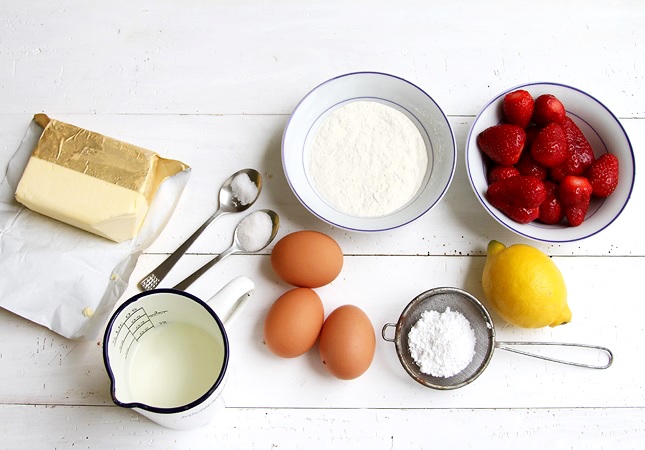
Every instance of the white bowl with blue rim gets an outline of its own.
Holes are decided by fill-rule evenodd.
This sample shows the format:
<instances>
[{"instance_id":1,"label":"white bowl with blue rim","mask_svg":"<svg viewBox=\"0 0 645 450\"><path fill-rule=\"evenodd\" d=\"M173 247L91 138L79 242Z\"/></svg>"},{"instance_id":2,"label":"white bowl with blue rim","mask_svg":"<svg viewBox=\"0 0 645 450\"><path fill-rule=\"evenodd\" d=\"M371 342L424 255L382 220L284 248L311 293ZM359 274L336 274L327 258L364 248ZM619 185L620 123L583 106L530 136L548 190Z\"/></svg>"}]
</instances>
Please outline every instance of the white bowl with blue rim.
<instances>
[{"instance_id":1,"label":"white bowl with blue rim","mask_svg":"<svg viewBox=\"0 0 645 450\"><path fill-rule=\"evenodd\" d=\"M536 82L515 86L492 98L476 117L470 129L466 142L466 165L469 180L476 197L487 212L504 227L522 236L533 240L554 243L572 242L590 237L605 229L616 220L626 206L633 190L635 171L635 160L631 143L618 118L601 102L582 90L562 84L550 82ZM543 94L551 94L557 97L564 105L568 115L579 127L592 147L596 158L605 153L613 153L619 160L619 182L615 191L607 199L592 198L585 220L581 225L574 227L568 226L565 220L559 224L549 225L536 221L526 224L518 224L489 203L486 197L487 184L487 160L476 144L477 135L487 128L502 122L502 104L505 94L519 89L526 90L535 98Z\"/></svg>"},{"instance_id":2,"label":"white bowl with blue rim","mask_svg":"<svg viewBox=\"0 0 645 450\"><path fill-rule=\"evenodd\" d=\"M289 185L301 203L313 214L331 225L352 231L375 232L388 230L403 226L419 218L439 203L446 193L454 175L457 157L455 138L447 117L436 102L422 89L403 79L389 74L374 72L358 72L341 75L326 81L316 87L303 98L293 111L285 129L282 142L282 156L283 168ZM409 202L395 211L378 217L358 217L340 211L329 203L317 192L309 170L310 150L319 128L332 112L353 101L375 101L394 108L405 115L415 124L423 139L428 156L428 164L421 186Z\"/></svg>"}]
</instances>

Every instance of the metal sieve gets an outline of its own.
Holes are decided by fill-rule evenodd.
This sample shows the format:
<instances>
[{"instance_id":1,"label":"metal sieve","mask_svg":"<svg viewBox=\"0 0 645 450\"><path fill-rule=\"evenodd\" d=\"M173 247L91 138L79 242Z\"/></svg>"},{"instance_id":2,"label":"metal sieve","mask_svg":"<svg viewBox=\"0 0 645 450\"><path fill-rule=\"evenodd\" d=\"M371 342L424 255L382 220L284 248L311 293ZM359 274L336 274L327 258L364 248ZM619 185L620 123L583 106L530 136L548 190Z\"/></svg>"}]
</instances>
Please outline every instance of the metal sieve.
<instances>
[{"instance_id":1,"label":"metal sieve","mask_svg":"<svg viewBox=\"0 0 645 450\"><path fill-rule=\"evenodd\" d=\"M397 323L386 323L382 329L382 338L389 342L394 342L397 354L401 364L406 371L414 380L427 387L443 390L455 389L473 382L486 368L496 348L554 362L582 367L598 369L606 369L613 363L613 353L608 348L592 345L569 343L545 342L497 342L495 338L495 329L490 314L480 301L467 292L457 288L441 287L423 292L411 301L402 312ZM442 313L447 309L461 313L470 323L476 338L473 360L462 371L450 377L438 377L423 373L410 354L408 343L408 338L410 331L420 318L424 311L435 311ZM607 355L607 363L599 365L582 363L554 358L513 348L515 346L552 346L585 348L598 350ZM395 328L394 338L387 337L387 328Z\"/></svg>"}]
</instances>

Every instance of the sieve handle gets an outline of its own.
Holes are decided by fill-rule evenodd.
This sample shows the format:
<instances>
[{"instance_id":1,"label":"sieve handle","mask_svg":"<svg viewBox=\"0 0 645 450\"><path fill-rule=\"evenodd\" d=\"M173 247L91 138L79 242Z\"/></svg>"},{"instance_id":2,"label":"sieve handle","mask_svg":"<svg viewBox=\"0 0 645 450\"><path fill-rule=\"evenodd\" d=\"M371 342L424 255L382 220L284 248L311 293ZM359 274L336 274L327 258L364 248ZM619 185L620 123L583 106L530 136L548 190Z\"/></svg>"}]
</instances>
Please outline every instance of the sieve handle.
<instances>
[{"instance_id":1,"label":"sieve handle","mask_svg":"<svg viewBox=\"0 0 645 450\"><path fill-rule=\"evenodd\" d=\"M536 358L558 363L575 366L596 369L606 369L612 365L613 361L613 354L608 348L600 346L584 344L570 343L546 342L533 342L529 341L523 342L517 342L507 341L505 342L496 342L495 346L500 349ZM516 346L548 346L571 347L594 349L598 350L606 354L608 362L602 365L594 364L589 364L554 358L535 353L524 351L513 347Z\"/></svg>"},{"instance_id":2,"label":"sieve handle","mask_svg":"<svg viewBox=\"0 0 645 450\"><path fill-rule=\"evenodd\" d=\"M395 340L395 338L388 338L386 335L386 330L389 328L395 328L397 324L393 323L387 323L383 326L382 331L382 338L386 341L390 342L394 342Z\"/></svg>"}]
</instances>

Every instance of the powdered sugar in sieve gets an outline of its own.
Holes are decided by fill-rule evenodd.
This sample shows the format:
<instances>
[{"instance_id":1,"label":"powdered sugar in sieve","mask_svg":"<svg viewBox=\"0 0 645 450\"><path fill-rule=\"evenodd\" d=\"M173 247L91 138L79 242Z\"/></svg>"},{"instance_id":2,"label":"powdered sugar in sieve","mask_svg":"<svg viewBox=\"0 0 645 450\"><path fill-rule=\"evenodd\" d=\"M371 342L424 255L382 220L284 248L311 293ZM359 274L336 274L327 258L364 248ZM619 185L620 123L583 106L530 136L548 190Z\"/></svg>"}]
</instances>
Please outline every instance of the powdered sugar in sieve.
<instances>
[{"instance_id":1,"label":"powdered sugar in sieve","mask_svg":"<svg viewBox=\"0 0 645 450\"><path fill-rule=\"evenodd\" d=\"M613 354L609 349L600 346L572 343L544 342L496 342L493 322L486 308L473 296L467 292L457 288L444 287L429 290L420 294L408 304L401 314L397 323L386 323L382 329L383 340L394 342L400 363L411 377L424 386L442 390L459 388L473 382L487 367L495 348L501 349L549 361L586 368L603 369L610 367L613 361ZM471 360L457 372L450 363L452 374L424 373L413 356L409 343L418 340L412 330L426 312L443 313L449 311L461 314L469 323L474 335L474 351ZM592 361L588 363L578 362L550 357L543 354L528 352L514 348L520 346L526 346L554 348L572 348L589 350L585 356ZM392 327L396 328L394 338L386 337L387 329ZM443 359L443 363L454 362L455 354ZM427 347L437 346L439 344L432 344Z\"/></svg>"},{"instance_id":2,"label":"powdered sugar in sieve","mask_svg":"<svg viewBox=\"0 0 645 450\"><path fill-rule=\"evenodd\" d=\"M451 377L464 370L473 359L476 339L475 334L468 321L462 314L447 307L444 312L432 311L424 311L420 318L412 328L408 336L408 343L411 356L420 369L422 373L439 377Z\"/></svg>"}]
</instances>

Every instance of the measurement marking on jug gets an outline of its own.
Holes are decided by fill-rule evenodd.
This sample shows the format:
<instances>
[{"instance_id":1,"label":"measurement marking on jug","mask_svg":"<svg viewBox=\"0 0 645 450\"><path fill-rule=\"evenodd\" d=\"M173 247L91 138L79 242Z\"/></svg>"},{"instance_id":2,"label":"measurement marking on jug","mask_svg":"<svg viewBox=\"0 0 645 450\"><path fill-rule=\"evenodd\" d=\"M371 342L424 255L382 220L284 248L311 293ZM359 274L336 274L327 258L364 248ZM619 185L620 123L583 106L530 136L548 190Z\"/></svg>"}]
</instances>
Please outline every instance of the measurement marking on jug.
<instances>
[{"instance_id":1,"label":"measurement marking on jug","mask_svg":"<svg viewBox=\"0 0 645 450\"><path fill-rule=\"evenodd\" d=\"M142 308L138 308L128 312L125 316L125 320L117 327L117 331L115 337L115 345L120 339L119 352L125 352L126 359L133 343L138 340L148 331L154 328L155 326L150 319L151 316ZM125 336L121 337L121 331L124 330L128 332ZM163 312L155 311L152 315L157 315ZM127 338L131 336L131 340Z\"/></svg>"},{"instance_id":2,"label":"measurement marking on jug","mask_svg":"<svg viewBox=\"0 0 645 450\"><path fill-rule=\"evenodd\" d=\"M156 310L148 314L148 317L151 318L156 317L156 316L165 314L169 311L165 310L161 310L161 311Z\"/></svg>"}]
</instances>

